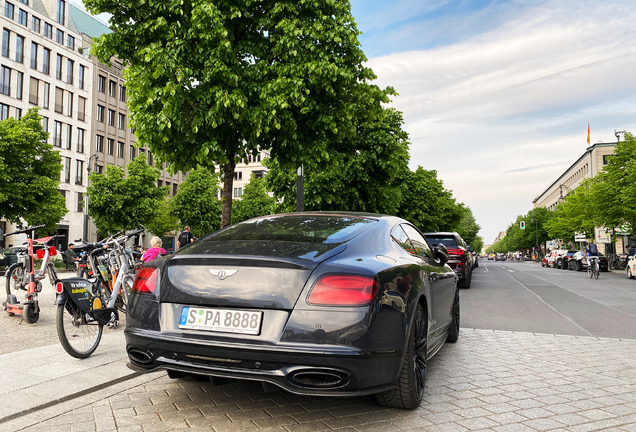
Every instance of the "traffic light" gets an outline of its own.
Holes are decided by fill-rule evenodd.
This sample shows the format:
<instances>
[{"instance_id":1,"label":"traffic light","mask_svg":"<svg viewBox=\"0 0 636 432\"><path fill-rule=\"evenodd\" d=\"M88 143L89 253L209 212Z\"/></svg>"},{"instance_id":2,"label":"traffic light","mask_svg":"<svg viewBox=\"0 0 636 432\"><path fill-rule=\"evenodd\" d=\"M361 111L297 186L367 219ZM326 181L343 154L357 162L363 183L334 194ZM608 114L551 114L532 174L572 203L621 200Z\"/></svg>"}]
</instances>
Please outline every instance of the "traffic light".
<instances>
[{"instance_id":1,"label":"traffic light","mask_svg":"<svg viewBox=\"0 0 636 432\"><path fill-rule=\"evenodd\" d=\"M520 229L523 230L525 229L525 221L521 221L520 224Z\"/></svg>"}]
</instances>

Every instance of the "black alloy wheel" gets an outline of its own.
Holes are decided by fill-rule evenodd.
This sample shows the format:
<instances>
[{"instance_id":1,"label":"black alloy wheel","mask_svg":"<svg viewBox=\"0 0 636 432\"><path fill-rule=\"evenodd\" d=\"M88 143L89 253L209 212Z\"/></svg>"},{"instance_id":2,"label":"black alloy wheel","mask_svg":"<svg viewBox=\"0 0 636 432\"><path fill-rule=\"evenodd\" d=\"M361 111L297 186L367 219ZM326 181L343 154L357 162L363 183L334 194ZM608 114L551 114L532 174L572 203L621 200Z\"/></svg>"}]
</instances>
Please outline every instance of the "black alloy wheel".
<instances>
[{"instance_id":1,"label":"black alloy wheel","mask_svg":"<svg viewBox=\"0 0 636 432\"><path fill-rule=\"evenodd\" d=\"M447 337L446 342L453 343L457 342L459 337L460 325L460 305L459 290L456 290L455 294L455 298L453 303L453 307L451 312L452 316L452 319Z\"/></svg>"},{"instance_id":2,"label":"black alloy wheel","mask_svg":"<svg viewBox=\"0 0 636 432\"><path fill-rule=\"evenodd\" d=\"M630 279L634 279L634 275L633 275L630 267L627 267L627 272L626 270L627 276L627 278Z\"/></svg>"},{"instance_id":3,"label":"black alloy wheel","mask_svg":"<svg viewBox=\"0 0 636 432\"><path fill-rule=\"evenodd\" d=\"M426 378L428 321L427 316L420 304L418 304L410 331L407 348L396 388L375 395L379 404L390 407L405 409L414 409L419 406L423 398Z\"/></svg>"}]
</instances>

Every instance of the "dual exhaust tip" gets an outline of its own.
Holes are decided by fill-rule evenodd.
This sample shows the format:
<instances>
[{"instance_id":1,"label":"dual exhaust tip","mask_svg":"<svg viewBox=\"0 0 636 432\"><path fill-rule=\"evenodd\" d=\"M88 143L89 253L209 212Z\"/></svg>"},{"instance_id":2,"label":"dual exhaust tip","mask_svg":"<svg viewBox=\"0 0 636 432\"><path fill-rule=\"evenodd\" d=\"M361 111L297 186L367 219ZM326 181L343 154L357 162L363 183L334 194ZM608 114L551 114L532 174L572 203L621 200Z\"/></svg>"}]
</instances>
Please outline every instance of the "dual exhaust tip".
<instances>
[{"instance_id":1,"label":"dual exhaust tip","mask_svg":"<svg viewBox=\"0 0 636 432\"><path fill-rule=\"evenodd\" d=\"M297 387L309 389L323 389L336 388L344 386L349 382L349 375L339 370L331 369L306 369L302 368L293 371L288 374L287 378L290 383ZM137 366L146 368L152 366L154 362L154 355L149 351L136 348L132 348L128 350L128 356L131 363Z\"/></svg>"}]
</instances>

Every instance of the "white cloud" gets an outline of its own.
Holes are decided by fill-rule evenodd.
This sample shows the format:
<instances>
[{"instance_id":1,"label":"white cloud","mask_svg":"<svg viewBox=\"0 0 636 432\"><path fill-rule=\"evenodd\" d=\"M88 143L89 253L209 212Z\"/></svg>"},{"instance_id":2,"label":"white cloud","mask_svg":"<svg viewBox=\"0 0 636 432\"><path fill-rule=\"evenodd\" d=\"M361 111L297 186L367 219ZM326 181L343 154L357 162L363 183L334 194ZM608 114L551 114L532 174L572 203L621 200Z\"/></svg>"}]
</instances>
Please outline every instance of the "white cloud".
<instances>
[{"instance_id":1,"label":"white cloud","mask_svg":"<svg viewBox=\"0 0 636 432\"><path fill-rule=\"evenodd\" d=\"M608 142L614 141L613 128L636 131L636 33L632 30L636 17L636 6L630 1L609 3L554 0L537 6L521 8L516 16L488 32L442 48L398 53L368 60L381 86L392 85L401 95L394 100L394 106L405 113L406 129L411 135L412 166L421 165L428 169L437 169L440 177L457 198L473 209L485 240L489 242L519 214L525 213L533 207L531 201L539 194L585 151L587 122L592 124L592 144L598 139Z\"/></svg>"}]
</instances>

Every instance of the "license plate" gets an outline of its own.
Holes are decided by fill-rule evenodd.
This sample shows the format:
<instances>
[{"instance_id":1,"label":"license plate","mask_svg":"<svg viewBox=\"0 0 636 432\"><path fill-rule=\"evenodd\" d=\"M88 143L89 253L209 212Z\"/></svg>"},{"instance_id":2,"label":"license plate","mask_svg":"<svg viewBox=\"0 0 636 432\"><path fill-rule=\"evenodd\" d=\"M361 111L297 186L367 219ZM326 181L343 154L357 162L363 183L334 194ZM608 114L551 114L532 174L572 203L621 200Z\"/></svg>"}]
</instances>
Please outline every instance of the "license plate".
<instances>
[{"instance_id":1,"label":"license plate","mask_svg":"<svg viewBox=\"0 0 636 432\"><path fill-rule=\"evenodd\" d=\"M259 335L263 312L261 311L245 311L229 309L215 309L192 307L183 307L182 310L179 323L179 328L211 331L255 335Z\"/></svg>"}]
</instances>

